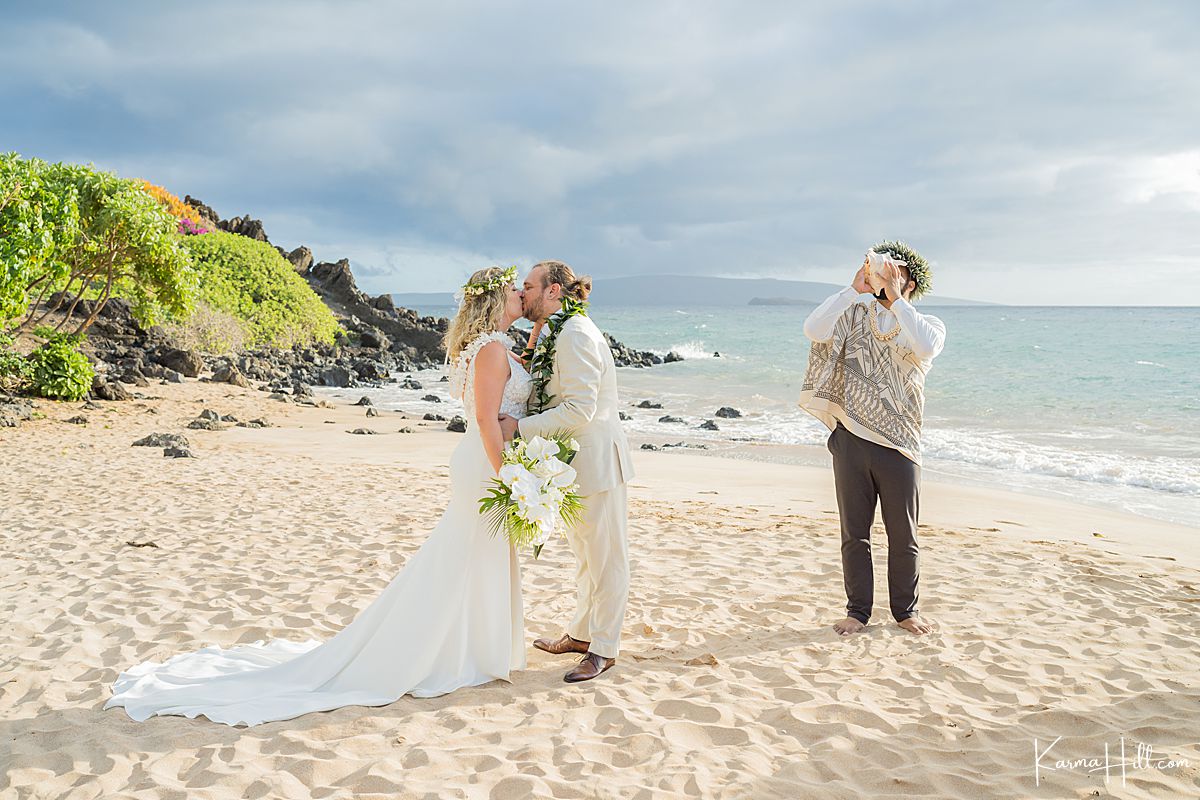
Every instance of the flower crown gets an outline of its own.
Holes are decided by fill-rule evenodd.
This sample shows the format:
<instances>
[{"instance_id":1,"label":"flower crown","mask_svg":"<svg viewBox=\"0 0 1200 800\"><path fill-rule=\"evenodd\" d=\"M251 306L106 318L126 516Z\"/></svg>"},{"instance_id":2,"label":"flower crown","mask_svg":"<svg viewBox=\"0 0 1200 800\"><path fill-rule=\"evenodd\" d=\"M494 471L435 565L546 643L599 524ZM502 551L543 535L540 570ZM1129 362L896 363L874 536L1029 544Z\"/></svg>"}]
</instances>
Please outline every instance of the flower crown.
<instances>
[{"instance_id":1,"label":"flower crown","mask_svg":"<svg viewBox=\"0 0 1200 800\"><path fill-rule=\"evenodd\" d=\"M514 264L501 273L482 282L468 282L461 287L458 293L461 298L479 296L515 282L518 270Z\"/></svg>"},{"instance_id":2,"label":"flower crown","mask_svg":"<svg viewBox=\"0 0 1200 800\"><path fill-rule=\"evenodd\" d=\"M910 298L916 300L928 293L932 287L932 269L926 260L918 253L906 244L899 241L885 241L872 247L871 251L878 254L888 254L895 262L904 266L908 269L910 277L916 284Z\"/></svg>"}]
</instances>

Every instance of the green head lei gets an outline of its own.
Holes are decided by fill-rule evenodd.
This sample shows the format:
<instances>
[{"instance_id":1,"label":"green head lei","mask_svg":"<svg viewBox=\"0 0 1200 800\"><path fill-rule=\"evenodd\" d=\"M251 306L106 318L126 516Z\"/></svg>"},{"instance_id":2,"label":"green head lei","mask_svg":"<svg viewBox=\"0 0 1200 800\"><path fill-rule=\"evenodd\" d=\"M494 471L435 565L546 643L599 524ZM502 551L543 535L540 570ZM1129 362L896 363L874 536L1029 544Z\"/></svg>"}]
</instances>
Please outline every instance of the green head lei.
<instances>
[{"instance_id":1,"label":"green head lei","mask_svg":"<svg viewBox=\"0 0 1200 800\"><path fill-rule=\"evenodd\" d=\"M912 300L916 300L927 294L932 289L932 270L927 261L918 253L906 244L900 241L885 241L873 246L871 250L880 254L888 253L896 260L905 262L911 278L917 284L910 296Z\"/></svg>"}]
</instances>

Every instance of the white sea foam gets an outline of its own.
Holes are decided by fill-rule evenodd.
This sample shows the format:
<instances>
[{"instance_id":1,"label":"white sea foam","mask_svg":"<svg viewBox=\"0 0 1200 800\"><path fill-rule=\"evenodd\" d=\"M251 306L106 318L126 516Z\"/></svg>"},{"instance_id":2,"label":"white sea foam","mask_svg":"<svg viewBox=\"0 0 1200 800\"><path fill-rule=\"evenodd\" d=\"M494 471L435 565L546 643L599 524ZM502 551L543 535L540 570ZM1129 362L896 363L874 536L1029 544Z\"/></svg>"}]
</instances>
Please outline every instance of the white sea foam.
<instances>
[{"instance_id":1,"label":"white sea foam","mask_svg":"<svg viewBox=\"0 0 1200 800\"><path fill-rule=\"evenodd\" d=\"M669 352L674 352L681 356L686 360L712 358L714 352L711 348L707 348L704 342L700 340L691 340L671 345L666 351L654 351L661 355L665 355Z\"/></svg>"},{"instance_id":2,"label":"white sea foam","mask_svg":"<svg viewBox=\"0 0 1200 800\"><path fill-rule=\"evenodd\" d=\"M1089 483L1130 486L1175 494L1200 497L1200 473L1194 460L1157 456L1150 458L1121 453L1031 444L1007 433L991 431L966 431L950 429L925 429L923 433L924 455L929 458L984 466L1003 471L1056 477Z\"/></svg>"},{"instance_id":3,"label":"white sea foam","mask_svg":"<svg viewBox=\"0 0 1200 800\"><path fill-rule=\"evenodd\" d=\"M1165 369L1166 365L1157 362L1138 360L1134 362L1137 365L1152 366Z\"/></svg>"},{"instance_id":4,"label":"white sea foam","mask_svg":"<svg viewBox=\"0 0 1200 800\"><path fill-rule=\"evenodd\" d=\"M1200 473L1194 460L1158 456L1148 457L1076 447L1032 444L1009 433L997 431L971 431L927 426L923 432L923 458L940 462L954 462L1009 473L1051 477L1086 483L1141 488L1178 495L1200 497ZM747 412L743 418L717 420L720 431L705 431L697 427L709 412L689 417L681 401L665 402L665 410L635 413L629 424L632 431L647 435L716 441L743 438L770 444L824 446L829 431L804 411ZM658 417L667 414L684 417L686 423L658 423ZM1062 436L1068 440L1094 440L1100 437ZM751 395L746 400L761 400Z\"/></svg>"}]
</instances>

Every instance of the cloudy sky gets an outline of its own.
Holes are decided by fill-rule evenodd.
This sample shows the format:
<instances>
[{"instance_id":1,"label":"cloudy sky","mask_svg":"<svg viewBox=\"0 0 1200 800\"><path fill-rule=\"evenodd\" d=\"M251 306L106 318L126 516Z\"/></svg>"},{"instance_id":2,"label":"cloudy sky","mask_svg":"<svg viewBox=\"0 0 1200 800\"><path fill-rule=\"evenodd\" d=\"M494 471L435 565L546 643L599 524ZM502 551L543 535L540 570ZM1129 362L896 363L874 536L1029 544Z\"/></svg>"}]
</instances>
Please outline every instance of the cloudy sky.
<instances>
[{"instance_id":1,"label":"cloudy sky","mask_svg":"<svg viewBox=\"0 0 1200 800\"><path fill-rule=\"evenodd\" d=\"M199 197L227 217L249 213L285 248L307 243L321 261L350 256L361 287L370 292L450 290L479 265L561 258L596 276L669 273L848 281L868 245L882 238L904 238L934 262L936 293L1013 303L1198 304L1200 278L1200 2L891 2L319 3L277 2L6 4L0 34L0 148L45 159L88 162Z\"/></svg>"}]
</instances>

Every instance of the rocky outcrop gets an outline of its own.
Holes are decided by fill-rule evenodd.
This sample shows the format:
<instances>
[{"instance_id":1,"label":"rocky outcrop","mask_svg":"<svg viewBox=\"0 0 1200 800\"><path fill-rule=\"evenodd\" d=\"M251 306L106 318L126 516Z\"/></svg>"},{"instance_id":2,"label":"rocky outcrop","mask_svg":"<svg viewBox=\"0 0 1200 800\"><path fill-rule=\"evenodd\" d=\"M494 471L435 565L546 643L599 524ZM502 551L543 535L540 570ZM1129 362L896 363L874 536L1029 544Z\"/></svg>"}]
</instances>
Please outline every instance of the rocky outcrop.
<instances>
[{"instance_id":1,"label":"rocky outcrop","mask_svg":"<svg viewBox=\"0 0 1200 800\"><path fill-rule=\"evenodd\" d=\"M412 310L397 308L388 294L372 298L358 289L347 258L335 262L320 262L301 273L346 329L352 332L351 342L357 337L359 346L374 350L393 352L432 365L443 361L442 338L448 326L446 318L422 317Z\"/></svg>"},{"instance_id":2,"label":"rocky outcrop","mask_svg":"<svg viewBox=\"0 0 1200 800\"><path fill-rule=\"evenodd\" d=\"M208 229L217 229L221 226L219 217L213 209L198 199L186 194L183 202L193 208L199 213L201 220Z\"/></svg>"},{"instance_id":3,"label":"rocky outcrop","mask_svg":"<svg viewBox=\"0 0 1200 800\"><path fill-rule=\"evenodd\" d=\"M284 258L290 262L299 274L304 275L310 270L314 262L314 258L310 248L301 245L290 252L285 251L276 245L276 248Z\"/></svg>"},{"instance_id":4,"label":"rocky outcrop","mask_svg":"<svg viewBox=\"0 0 1200 800\"><path fill-rule=\"evenodd\" d=\"M226 220L219 221L218 226L221 230L259 241L268 242L268 238L261 220L253 219L247 215Z\"/></svg>"},{"instance_id":5,"label":"rocky outcrop","mask_svg":"<svg viewBox=\"0 0 1200 800\"><path fill-rule=\"evenodd\" d=\"M625 345L615 339L609 333L604 333L605 338L611 349L616 365L620 367L630 366L642 368L664 363L664 359L656 354L649 351L639 351Z\"/></svg>"}]
</instances>

